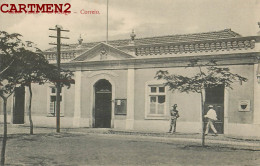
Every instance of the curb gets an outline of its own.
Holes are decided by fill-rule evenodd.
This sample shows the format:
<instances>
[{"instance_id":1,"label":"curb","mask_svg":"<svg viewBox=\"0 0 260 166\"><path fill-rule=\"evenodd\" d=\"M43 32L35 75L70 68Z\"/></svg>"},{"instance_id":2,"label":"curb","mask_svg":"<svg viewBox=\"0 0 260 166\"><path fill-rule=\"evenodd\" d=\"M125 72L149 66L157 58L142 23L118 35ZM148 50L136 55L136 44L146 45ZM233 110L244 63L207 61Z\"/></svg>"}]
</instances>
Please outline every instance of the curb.
<instances>
[{"instance_id":1,"label":"curb","mask_svg":"<svg viewBox=\"0 0 260 166\"><path fill-rule=\"evenodd\" d=\"M106 136L108 137L115 138L124 139L128 139L132 140L134 137L134 139L138 139L138 141L152 141L166 143L182 142L196 144L201 144L201 139L197 138L173 137L154 136L148 135L139 135L131 134L133 135L125 134L103 133L84 132L77 131L73 132L68 132L70 133L74 133L86 135ZM207 143L215 146L218 145L222 145L222 147L226 147L228 146L233 148L236 149L239 147L239 149L255 151L260 151L260 141L259 143L247 142L242 142L227 140L221 140L205 139L206 145Z\"/></svg>"},{"instance_id":2,"label":"curb","mask_svg":"<svg viewBox=\"0 0 260 166\"><path fill-rule=\"evenodd\" d=\"M61 133L76 133L85 135L86 134L108 136L115 138L117 137L120 138L135 138L143 139L143 141L146 141L150 139L154 140L157 142L164 142L171 143L175 141L182 142L187 142L199 144L201 143L200 133L177 133L172 135L172 134L160 132L148 132L144 131L124 130L115 130L110 128L106 129L84 128L70 128L66 129L60 129L63 130ZM216 145L227 145L231 146L248 147L252 150L260 150L260 142L259 138L247 138L243 137L231 136L220 135L216 137L210 136L210 135L205 138L206 143L208 143ZM39 129L43 129L44 133L49 133L45 130L52 130L56 128L40 127L34 127L35 130ZM16 126L18 127L14 127L14 129L29 128L26 126Z\"/></svg>"}]
</instances>

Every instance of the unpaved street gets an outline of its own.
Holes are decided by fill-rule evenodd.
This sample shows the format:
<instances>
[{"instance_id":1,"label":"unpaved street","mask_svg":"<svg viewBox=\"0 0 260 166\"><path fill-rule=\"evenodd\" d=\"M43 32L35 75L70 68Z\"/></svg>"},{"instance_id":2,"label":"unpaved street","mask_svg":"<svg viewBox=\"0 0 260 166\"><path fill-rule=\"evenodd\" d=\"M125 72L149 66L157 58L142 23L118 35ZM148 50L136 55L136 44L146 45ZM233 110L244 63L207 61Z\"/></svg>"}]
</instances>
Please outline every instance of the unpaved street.
<instances>
[{"instance_id":1,"label":"unpaved street","mask_svg":"<svg viewBox=\"0 0 260 166\"><path fill-rule=\"evenodd\" d=\"M184 142L161 142L147 138L141 139L133 137L121 136L120 137L108 135L97 134L71 133L62 133L58 134L54 133L47 134L43 133L31 136L22 134L10 135L7 143L6 164L15 165L89 165L172 165L176 166L180 165L185 166L195 166L200 165L210 166L221 165L246 166L260 165L260 151L256 151L248 149L241 149L234 147L226 147L223 145L214 145L204 148L200 147L201 144Z\"/></svg>"}]
</instances>

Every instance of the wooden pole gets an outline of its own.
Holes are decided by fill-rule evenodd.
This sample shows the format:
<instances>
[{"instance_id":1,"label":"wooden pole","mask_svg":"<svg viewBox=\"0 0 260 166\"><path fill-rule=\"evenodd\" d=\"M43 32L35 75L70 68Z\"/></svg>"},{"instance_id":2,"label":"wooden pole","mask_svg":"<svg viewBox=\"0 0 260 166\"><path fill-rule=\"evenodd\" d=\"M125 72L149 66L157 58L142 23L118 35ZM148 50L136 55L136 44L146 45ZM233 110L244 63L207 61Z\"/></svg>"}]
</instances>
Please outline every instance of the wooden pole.
<instances>
[{"instance_id":1,"label":"wooden pole","mask_svg":"<svg viewBox=\"0 0 260 166\"><path fill-rule=\"evenodd\" d=\"M57 38L57 43L49 43L52 45L57 45L57 61L58 77L58 81L56 83L56 132L60 133L60 104L61 96L60 98L61 88L61 81L62 81L60 77L61 67L60 69L61 53L61 46L67 46L69 45L61 44L61 38L66 39L70 39L67 37L61 37L61 31L68 32L70 31L68 30L63 30L61 26L58 25L57 24L55 29L51 29L51 27L49 30L57 31L57 36L48 36L52 38Z\"/></svg>"},{"instance_id":2,"label":"wooden pole","mask_svg":"<svg viewBox=\"0 0 260 166\"><path fill-rule=\"evenodd\" d=\"M107 0L107 22L106 35L106 43L108 43L108 8L109 0Z\"/></svg>"},{"instance_id":3,"label":"wooden pole","mask_svg":"<svg viewBox=\"0 0 260 166\"><path fill-rule=\"evenodd\" d=\"M60 133L60 52L61 44L60 40L61 34L61 30L58 26L57 28L57 61L58 75L59 73L58 80L56 86L56 132Z\"/></svg>"}]
</instances>

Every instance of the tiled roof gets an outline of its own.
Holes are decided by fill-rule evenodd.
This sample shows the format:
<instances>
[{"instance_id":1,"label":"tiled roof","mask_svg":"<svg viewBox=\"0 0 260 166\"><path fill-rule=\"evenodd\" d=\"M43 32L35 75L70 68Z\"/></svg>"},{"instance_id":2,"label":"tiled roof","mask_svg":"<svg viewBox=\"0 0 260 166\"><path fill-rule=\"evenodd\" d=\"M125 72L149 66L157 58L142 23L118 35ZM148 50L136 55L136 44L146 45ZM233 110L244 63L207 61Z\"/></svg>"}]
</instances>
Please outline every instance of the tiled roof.
<instances>
[{"instance_id":1,"label":"tiled roof","mask_svg":"<svg viewBox=\"0 0 260 166\"><path fill-rule=\"evenodd\" d=\"M190 34L178 35L163 36L157 37L144 38L136 39L135 42L136 45L153 44L171 43L186 42L198 41L207 40L222 39L226 38L241 37L239 34L232 31L230 30L232 29L227 29L225 30L213 32L199 33Z\"/></svg>"},{"instance_id":2,"label":"tiled roof","mask_svg":"<svg viewBox=\"0 0 260 166\"><path fill-rule=\"evenodd\" d=\"M158 37L137 38L135 40L135 45L147 45L168 43L189 42L195 41L212 40L223 39L241 37L241 35L235 32L230 29L226 29L224 30L211 32L199 33L190 34L178 35L158 36ZM92 42L88 43L83 43L80 47L79 44L71 44L70 46L61 48L63 51L70 50L80 50L80 49L84 50L88 50L96 45L101 42ZM129 38L130 39L108 41L108 44L115 47L120 47L129 46L131 39ZM47 50L45 51L47 52L52 51L56 51L56 48L51 48Z\"/></svg>"}]
</instances>

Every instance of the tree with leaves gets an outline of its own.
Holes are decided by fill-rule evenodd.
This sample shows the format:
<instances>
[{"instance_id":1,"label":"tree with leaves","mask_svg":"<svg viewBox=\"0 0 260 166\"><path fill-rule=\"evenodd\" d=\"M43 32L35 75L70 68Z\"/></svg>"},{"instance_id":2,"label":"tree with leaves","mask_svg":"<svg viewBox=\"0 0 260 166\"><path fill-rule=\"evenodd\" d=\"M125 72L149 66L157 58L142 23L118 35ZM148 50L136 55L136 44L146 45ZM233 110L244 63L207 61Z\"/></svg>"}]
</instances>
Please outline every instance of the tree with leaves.
<instances>
[{"instance_id":1,"label":"tree with leaves","mask_svg":"<svg viewBox=\"0 0 260 166\"><path fill-rule=\"evenodd\" d=\"M33 124L31 112L32 100L32 83L36 83L40 85L41 85L47 82L54 83L60 82L62 86L66 86L69 88L71 83L75 82L72 78L73 74L71 71L65 70L61 70L60 77L59 75L58 68L55 66L49 63L40 52L34 52L26 50L24 50L24 51L21 55L20 62L19 66L23 69L22 75L23 77L22 81L19 83L23 86L27 86L29 90L29 100L28 113L30 125L30 134L33 134ZM60 78L62 79L57 79Z\"/></svg>"},{"instance_id":2,"label":"tree with leaves","mask_svg":"<svg viewBox=\"0 0 260 166\"><path fill-rule=\"evenodd\" d=\"M0 78L0 97L2 98L3 102L3 106L4 124L4 131L2 144L1 157L1 165L4 165L5 155L5 150L7 138L7 102L8 98L12 95L17 85L22 78L20 72L21 70L22 69L14 65L18 65L17 64L15 60L9 68L4 72L2 74Z\"/></svg>"},{"instance_id":3,"label":"tree with leaves","mask_svg":"<svg viewBox=\"0 0 260 166\"><path fill-rule=\"evenodd\" d=\"M3 100L4 128L4 133L2 145L1 158L1 165L4 165L5 161L5 153L7 138L7 99L12 95L14 91L17 86L28 86L30 94L29 106L28 110L30 125L30 133L33 134L33 125L31 113L31 109L32 93L31 84L34 83L42 84L47 82L56 83L59 81L63 85L69 86L73 81L71 77L73 76L72 72L64 70L62 70L61 75L58 71L57 67L48 63L48 62L41 53L39 49L31 46L33 44L30 42L24 42L20 39L21 35L17 34L9 34L3 31L0 31L0 96Z\"/></svg>"},{"instance_id":4,"label":"tree with leaves","mask_svg":"<svg viewBox=\"0 0 260 166\"><path fill-rule=\"evenodd\" d=\"M241 76L237 74L232 73L228 67L216 67L216 63L212 60L206 67L206 71L202 70L202 65L198 64L199 59L195 59L190 62L189 67L198 67L199 71L198 73L193 76L189 77L181 75L171 74L167 71L165 71L161 70L157 71L155 78L159 79L160 80L165 80L165 86L168 86L170 91L174 92L175 91L190 93L189 92L199 93L200 95L201 100L202 116L202 146L205 146L205 130L204 119L203 115L205 102L203 92L208 88L212 88L220 85L224 85L224 87L232 89L232 84L237 81L242 82L246 82L247 80L246 78Z\"/></svg>"},{"instance_id":5,"label":"tree with leaves","mask_svg":"<svg viewBox=\"0 0 260 166\"><path fill-rule=\"evenodd\" d=\"M16 86L19 82L21 79L21 73L22 69L20 68L18 64L19 54L21 51L21 47L25 46L24 45L19 38L21 35L14 33L16 34L8 34L7 32L1 31L0 32L0 97L2 98L3 102L4 127L3 139L2 143L1 156L1 165L4 165L5 161L5 153L7 137L7 100L13 93Z\"/></svg>"},{"instance_id":6,"label":"tree with leaves","mask_svg":"<svg viewBox=\"0 0 260 166\"><path fill-rule=\"evenodd\" d=\"M24 46L20 39L21 35L16 33L10 34L4 31L0 31L0 63L1 61L0 70L0 76L9 68L10 68L14 61L17 56L17 52L19 52L20 47Z\"/></svg>"}]
</instances>

